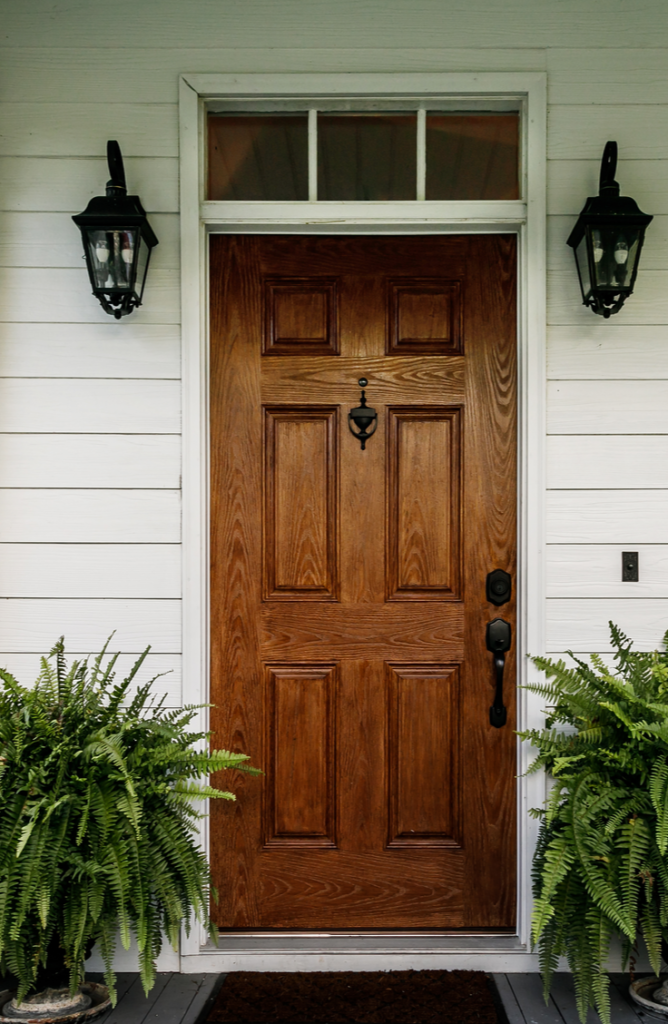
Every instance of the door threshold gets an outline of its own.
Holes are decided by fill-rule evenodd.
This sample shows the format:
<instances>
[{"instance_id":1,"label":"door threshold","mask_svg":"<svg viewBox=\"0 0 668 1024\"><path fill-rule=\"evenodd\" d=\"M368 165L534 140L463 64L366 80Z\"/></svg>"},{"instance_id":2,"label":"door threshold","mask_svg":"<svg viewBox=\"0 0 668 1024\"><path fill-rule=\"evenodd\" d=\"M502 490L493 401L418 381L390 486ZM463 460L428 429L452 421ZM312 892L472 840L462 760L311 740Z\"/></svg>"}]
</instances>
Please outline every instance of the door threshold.
<instances>
[{"instance_id":1,"label":"door threshold","mask_svg":"<svg viewBox=\"0 0 668 1024\"><path fill-rule=\"evenodd\" d=\"M296 933L269 934L236 932L222 935L217 947L210 943L201 947L197 953L183 953L180 960L182 973L228 972L233 971L333 971L444 970L465 969L501 973L534 972L539 969L538 958L518 936L505 933L448 933L344 933Z\"/></svg>"},{"instance_id":2,"label":"door threshold","mask_svg":"<svg viewBox=\"0 0 668 1024\"><path fill-rule=\"evenodd\" d=\"M259 954L282 953L367 953L371 954L392 953L479 953L483 952L512 953L527 951L527 946L517 935L505 933L383 932L350 932L344 933L297 933L227 932L219 935L217 947L209 942L200 952L212 955L254 953Z\"/></svg>"}]
</instances>

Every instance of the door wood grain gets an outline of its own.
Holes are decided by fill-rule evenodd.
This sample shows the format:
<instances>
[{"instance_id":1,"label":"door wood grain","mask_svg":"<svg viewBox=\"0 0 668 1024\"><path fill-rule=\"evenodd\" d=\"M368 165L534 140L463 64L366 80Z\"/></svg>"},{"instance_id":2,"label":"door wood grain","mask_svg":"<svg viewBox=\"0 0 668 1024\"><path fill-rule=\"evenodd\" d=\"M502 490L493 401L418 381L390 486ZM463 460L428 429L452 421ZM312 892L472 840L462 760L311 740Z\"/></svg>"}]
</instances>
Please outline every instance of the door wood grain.
<instances>
[{"instance_id":1,"label":"door wood grain","mask_svg":"<svg viewBox=\"0 0 668 1024\"><path fill-rule=\"evenodd\" d=\"M498 609L485 601L485 576L495 567L516 573L516 256L514 236L495 235L429 238L213 236L211 243L211 655L213 743L247 752L266 773L262 779L235 779L236 804L212 807L212 873L221 900L211 911L221 929L508 929L515 921L515 829L514 648L508 656L504 691L509 724L497 730L488 723L495 682L484 627L498 614L515 626L514 603ZM359 404L361 376L380 423L364 452L348 428L348 410Z\"/></svg>"}]
</instances>

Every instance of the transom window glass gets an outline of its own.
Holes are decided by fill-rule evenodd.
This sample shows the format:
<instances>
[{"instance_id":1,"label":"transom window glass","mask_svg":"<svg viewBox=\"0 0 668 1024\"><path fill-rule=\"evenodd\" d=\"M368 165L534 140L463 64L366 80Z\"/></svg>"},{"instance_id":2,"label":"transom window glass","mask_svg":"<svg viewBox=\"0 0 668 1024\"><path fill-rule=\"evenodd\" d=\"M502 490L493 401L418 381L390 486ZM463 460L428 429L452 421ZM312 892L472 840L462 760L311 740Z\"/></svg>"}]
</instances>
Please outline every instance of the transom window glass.
<instances>
[{"instance_id":1,"label":"transom window glass","mask_svg":"<svg viewBox=\"0 0 668 1024\"><path fill-rule=\"evenodd\" d=\"M514 200L519 198L518 163L519 139L519 117L515 114L448 114L428 113L426 119L426 200Z\"/></svg>"},{"instance_id":2,"label":"transom window glass","mask_svg":"<svg viewBox=\"0 0 668 1024\"><path fill-rule=\"evenodd\" d=\"M208 119L208 199L218 201L301 201L514 200L519 198L519 113L421 111L318 111L262 113L210 113Z\"/></svg>"},{"instance_id":3,"label":"transom window glass","mask_svg":"<svg viewBox=\"0 0 668 1024\"><path fill-rule=\"evenodd\" d=\"M354 114L323 114L318 117L318 200L410 200L416 198L417 132L417 115Z\"/></svg>"},{"instance_id":4,"label":"transom window glass","mask_svg":"<svg viewBox=\"0 0 668 1024\"><path fill-rule=\"evenodd\" d=\"M208 198L212 200L262 200L279 201L308 199L308 113L291 114L210 116L208 120Z\"/></svg>"}]
</instances>

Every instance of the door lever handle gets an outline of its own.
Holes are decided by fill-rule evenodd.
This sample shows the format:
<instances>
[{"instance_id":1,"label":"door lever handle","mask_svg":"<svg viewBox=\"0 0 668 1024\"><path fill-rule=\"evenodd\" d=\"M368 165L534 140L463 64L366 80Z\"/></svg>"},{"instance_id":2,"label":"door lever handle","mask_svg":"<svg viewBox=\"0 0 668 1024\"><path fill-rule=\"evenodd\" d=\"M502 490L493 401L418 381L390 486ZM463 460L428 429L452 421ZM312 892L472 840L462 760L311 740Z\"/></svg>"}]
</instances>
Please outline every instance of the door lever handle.
<instances>
[{"instance_id":1,"label":"door lever handle","mask_svg":"<svg viewBox=\"0 0 668 1024\"><path fill-rule=\"evenodd\" d=\"M507 710L503 703L503 680L505 665L505 653L510 650L512 636L510 624L499 617L488 623L486 630L486 647L494 656L494 665L496 680L496 688L494 702L489 711L490 722L493 727L500 728L506 724L507 716Z\"/></svg>"}]
</instances>

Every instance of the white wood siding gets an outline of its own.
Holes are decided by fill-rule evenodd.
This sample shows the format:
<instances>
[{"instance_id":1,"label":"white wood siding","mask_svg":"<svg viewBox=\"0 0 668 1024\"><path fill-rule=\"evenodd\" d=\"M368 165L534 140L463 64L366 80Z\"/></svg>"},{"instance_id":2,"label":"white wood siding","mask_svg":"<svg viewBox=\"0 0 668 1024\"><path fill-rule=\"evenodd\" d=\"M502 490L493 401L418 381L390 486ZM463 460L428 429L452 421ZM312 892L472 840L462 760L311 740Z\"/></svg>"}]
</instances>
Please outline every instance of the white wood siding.
<instances>
[{"instance_id":1,"label":"white wood siding","mask_svg":"<svg viewBox=\"0 0 668 1024\"><path fill-rule=\"evenodd\" d=\"M124 98L113 85L117 58L106 50L107 83L101 81L104 57L93 60L86 44L69 52L3 50L0 131L2 137L0 223L0 661L27 682L37 674L39 656L63 633L72 656L96 651L114 629L112 648L124 651L119 670L129 669L134 656L150 643L153 649L143 674L169 673L155 685L172 706L181 701L180 408L180 328L177 133L174 76L166 74L151 96L141 96L141 61L133 54L122 76L128 88ZM120 138L130 191L140 195L161 243L154 253L144 307L128 319L116 324L91 297L78 234L70 218L103 190L106 177L105 139ZM39 16L31 5L30 21Z\"/></svg>"},{"instance_id":2,"label":"white wood siding","mask_svg":"<svg viewBox=\"0 0 668 1024\"><path fill-rule=\"evenodd\" d=\"M547 574L549 650L606 650L606 621L613 617L645 646L655 645L668 622L668 28L664 0L608 6L528 0L476 0L463 6L437 0L339 0L305 5L297 0L263 0L250 4L119 0L114 9L116 21L132 25L122 49L108 35L108 10L101 5L54 5L48 0L24 0L5 9L0 57L0 565L0 656L18 672L34 672L36 655L64 631L72 651L93 650L114 627L118 646L130 651L152 642L155 664L176 669L179 655L180 318L178 224L177 79L180 72L317 71L547 71L550 104L548 138L548 315ZM609 137L620 143L618 180L655 219L649 229L636 294L621 313L606 323L582 308L570 252L564 243L587 194L595 194L601 150ZM110 320L90 294L77 232L69 218L103 189L107 174L104 153L107 138L121 142L130 191L140 194L158 236L143 308L120 323ZM640 583L621 584L620 551L640 550ZM170 677L170 700L179 699L178 671Z\"/></svg>"}]
</instances>

